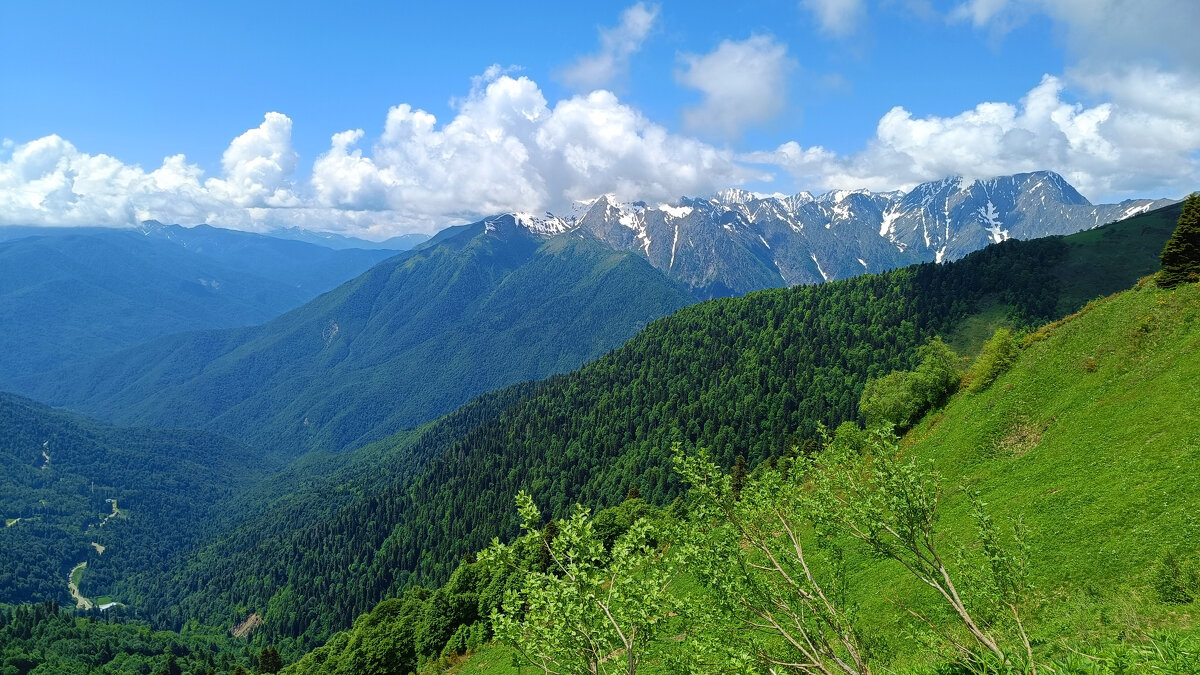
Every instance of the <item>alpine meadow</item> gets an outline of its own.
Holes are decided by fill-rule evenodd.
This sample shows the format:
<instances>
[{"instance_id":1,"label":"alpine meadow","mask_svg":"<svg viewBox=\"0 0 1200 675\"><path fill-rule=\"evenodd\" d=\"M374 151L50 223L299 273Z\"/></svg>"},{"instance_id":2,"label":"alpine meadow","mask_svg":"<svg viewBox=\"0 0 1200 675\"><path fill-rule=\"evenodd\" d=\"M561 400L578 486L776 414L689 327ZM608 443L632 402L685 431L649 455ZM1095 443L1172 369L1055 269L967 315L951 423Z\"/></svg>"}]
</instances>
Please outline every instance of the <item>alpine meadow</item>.
<instances>
[{"instance_id":1,"label":"alpine meadow","mask_svg":"<svg viewBox=\"0 0 1200 675\"><path fill-rule=\"evenodd\" d=\"M279 5L219 1L199 6L9 2L0 14L0 402L0 675L522 675L708 674L795 675L1111 675L1200 673L1200 44L1200 4L1185 0L1125 4L1030 0L659 2Z\"/></svg>"}]
</instances>

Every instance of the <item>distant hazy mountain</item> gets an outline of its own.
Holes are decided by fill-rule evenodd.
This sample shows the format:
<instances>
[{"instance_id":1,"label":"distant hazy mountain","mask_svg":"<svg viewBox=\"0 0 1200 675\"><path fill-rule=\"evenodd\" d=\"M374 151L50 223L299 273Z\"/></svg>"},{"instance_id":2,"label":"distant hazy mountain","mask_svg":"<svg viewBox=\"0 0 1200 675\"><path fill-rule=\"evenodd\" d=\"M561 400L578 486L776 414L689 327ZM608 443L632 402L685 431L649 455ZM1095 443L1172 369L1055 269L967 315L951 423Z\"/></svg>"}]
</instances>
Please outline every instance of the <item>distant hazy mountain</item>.
<instances>
[{"instance_id":1,"label":"distant hazy mountain","mask_svg":"<svg viewBox=\"0 0 1200 675\"><path fill-rule=\"evenodd\" d=\"M342 450L446 413L477 394L519 381L570 370L623 343L649 322L694 301L690 293L636 255L615 251L582 232L553 237L533 232L514 216L502 216L451 231L430 246L387 260L346 284L260 327L172 335L60 376L29 381L20 392L126 423L210 429L294 453L314 446Z\"/></svg>"},{"instance_id":2,"label":"distant hazy mountain","mask_svg":"<svg viewBox=\"0 0 1200 675\"><path fill-rule=\"evenodd\" d=\"M396 236L379 242L327 232L318 232L295 227L275 229L270 234L275 237L308 242L334 249L343 249L350 248L369 249L408 250L429 239L429 235L412 233Z\"/></svg>"},{"instance_id":3,"label":"distant hazy mountain","mask_svg":"<svg viewBox=\"0 0 1200 675\"><path fill-rule=\"evenodd\" d=\"M726 190L709 199L685 198L673 205L619 204L607 196L594 201L578 217L529 219L535 229L562 231L584 229L615 248L638 252L655 266L705 296L740 294L763 288L823 282L869 272L878 272L917 262L955 260L992 242L1072 233L1138 214L1166 204L1171 200L1133 200L1111 205L1092 205L1060 176L1049 171L971 181L954 178L923 184L908 193L836 190L817 197L805 192L790 196L763 196L740 190Z\"/></svg>"},{"instance_id":4,"label":"distant hazy mountain","mask_svg":"<svg viewBox=\"0 0 1200 675\"><path fill-rule=\"evenodd\" d=\"M149 222L137 230L93 228L0 228L7 241L0 242L0 388L12 388L15 379L122 349L173 332L261 323L355 276L396 251L335 250L301 242L205 226L186 228Z\"/></svg>"}]
</instances>

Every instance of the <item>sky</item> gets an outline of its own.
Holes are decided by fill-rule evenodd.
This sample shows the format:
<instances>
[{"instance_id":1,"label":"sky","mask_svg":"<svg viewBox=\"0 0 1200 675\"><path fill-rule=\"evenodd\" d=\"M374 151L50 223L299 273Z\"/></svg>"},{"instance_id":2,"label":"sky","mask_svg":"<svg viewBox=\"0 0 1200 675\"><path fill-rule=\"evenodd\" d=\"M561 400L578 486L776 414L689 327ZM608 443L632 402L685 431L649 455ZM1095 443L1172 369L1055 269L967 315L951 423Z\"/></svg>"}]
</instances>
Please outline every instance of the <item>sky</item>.
<instances>
[{"instance_id":1,"label":"sky","mask_svg":"<svg viewBox=\"0 0 1200 675\"><path fill-rule=\"evenodd\" d=\"M568 212L574 203L609 193L624 201L668 202L732 187L782 194L837 189L906 190L921 182L957 175L979 178L1043 169L1057 171L1095 203L1138 197L1181 197L1200 186L1200 39L1200 3L1190 0L833 0L714 2L321 2L91 3L14 0L0 3L0 224L129 226L146 219L264 231L287 225L377 239L409 232L426 232L503 211Z\"/></svg>"}]
</instances>

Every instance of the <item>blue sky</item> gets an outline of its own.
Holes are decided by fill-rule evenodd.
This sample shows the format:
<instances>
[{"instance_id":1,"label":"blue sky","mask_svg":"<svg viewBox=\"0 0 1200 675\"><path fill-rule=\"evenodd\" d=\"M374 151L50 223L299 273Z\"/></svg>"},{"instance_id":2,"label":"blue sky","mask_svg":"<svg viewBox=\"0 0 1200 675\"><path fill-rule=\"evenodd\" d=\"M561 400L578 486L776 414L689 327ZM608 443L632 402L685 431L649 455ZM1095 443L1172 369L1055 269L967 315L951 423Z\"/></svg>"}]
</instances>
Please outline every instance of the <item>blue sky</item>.
<instances>
[{"instance_id":1,"label":"blue sky","mask_svg":"<svg viewBox=\"0 0 1200 675\"><path fill-rule=\"evenodd\" d=\"M900 189L955 173L980 177L1044 168L1059 171L1096 202L1139 196L1180 196L1200 184L1200 50L1186 26L1200 25L1200 3L1182 0L968 0L964 2L805 0L734 3L340 3L15 3L0 8L0 223L125 225L145 218L256 229L293 225L379 237L411 230L429 231L498 210L562 211L573 201L612 192L624 199L670 200L736 185L773 193L843 188Z\"/></svg>"}]
</instances>

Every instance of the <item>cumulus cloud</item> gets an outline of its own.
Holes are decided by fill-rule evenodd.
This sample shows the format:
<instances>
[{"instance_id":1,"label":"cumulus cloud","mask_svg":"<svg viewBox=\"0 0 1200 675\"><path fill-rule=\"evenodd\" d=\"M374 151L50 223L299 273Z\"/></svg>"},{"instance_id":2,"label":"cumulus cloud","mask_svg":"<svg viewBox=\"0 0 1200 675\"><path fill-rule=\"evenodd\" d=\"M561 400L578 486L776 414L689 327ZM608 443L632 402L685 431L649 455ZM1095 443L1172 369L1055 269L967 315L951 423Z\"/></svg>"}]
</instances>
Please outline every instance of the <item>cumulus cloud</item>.
<instances>
[{"instance_id":1,"label":"cumulus cloud","mask_svg":"<svg viewBox=\"0 0 1200 675\"><path fill-rule=\"evenodd\" d=\"M791 141L770 152L747 153L742 159L784 166L801 183L825 189L866 187L877 190L908 189L920 182L952 175L987 177L1048 168L1056 170L1093 199L1114 199L1152 189L1183 193L1200 180L1200 166L1195 155L1200 148L1200 86L1177 75L1132 70L1122 75L1093 80L1090 86L1109 101L1089 107L1065 99L1063 79L1047 75L1016 104L989 101L954 116L916 118L903 107L894 107L879 120L874 138L858 153L843 156L819 146L805 148Z\"/></svg>"},{"instance_id":2,"label":"cumulus cloud","mask_svg":"<svg viewBox=\"0 0 1200 675\"><path fill-rule=\"evenodd\" d=\"M640 2L622 11L619 26L600 29L600 50L595 53L582 57L560 74L562 82L575 89L588 91L609 86L627 75L631 58L641 47L657 20L660 10L659 5L650 5Z\"/></svg>"},{"instance_id":3,"label":"cumulus cloud","mask_svg":"<svg viewBox=\"0 0 1200 675\"><path fill-rule=\"evenodd\" d=\"M298 157L291 144L292 120L279 112L269 112L259 127L247 131L233 140L222 156L223 179L210 179L208 187L214 191L223 191L231 201L239 206L277 207L298 205L289 178L296 168Z\"/></svg>"},{"instance_id":4,"label":"cumulus cloud","mask_svg":"<svg viewBox=\"0 0 1200 675\"><path fill-rule=\"evenodd\" d=\"M801 6L811 12L817 20L819 26L823 32L838 37L843 37L854 32L865 13L865 0L801 0Z\"/></svg>"},{"instance_id":5,"label":"cumulus cloud","mask_svg":"<svg viewBox=\"0 0 1200 675\"><path fill-rule=\"evenodd\" d=\"M703 55L685 54L680 57L683 67L675 75L679 83L702 93L702 102L683 111L684 124L688 129L711 132L728 137L737 137L747 126L770 121L782 111L787 99L787 74L797 66L795 60L788 56L787 46L766 35L756 35L739 42L724 40L714 51Z\"/></svg>"},{"instance_id":6,"label":"cumulus cloud","mask_svg":"<svg viewBox=\"0 0 1200 675\"><path fill-rule=\"evenodd\" d=\"M503 211L565 210L574 201L612 193L625 200L669 200L684 195L702 194L770 176L738 162L732 152L665 130L603 89L550 104L536 83L493 67L457 105L456 115L442 124L430 113L403 104L393 107L369 152L362 147L366 133L359 128L333 134L328 151L315 158L309 178L297 178L299 159L292 145L292 121L281 113L267 113L261 125L235 137L223 154L220 176L208 177L181 154L165 158L161 166L149 171L103 154L87 154L58 136L0 145L0 224L124 226L151 219L188 224L205 223L260 231L283 225L380 237L416 230L431 232L445 225Z\"/></svg>"},{"instance_id":7,"label":"cumulus cloud","mask_svg":"<svg viewBox=\"0 0 1200 675\"><path fill-rule=\"evenodd\" d=\"M428 227L451 218L467 218L504 210L562 210L575 201L611 192L623 199L664 199L712 191L723 185L738 184L763 175L738 164L730 153L685 136L673 135L603 89L563 100L551 107L536 84L528 78L499 75L462 101L455 117L441 126L433 115L404 104L392 108L370 158L355 145L364 135L359 129L334 135L331 149L314 164L313 186L320 205L360 210L390 210L408 221Z\"/></svg>"},{"instance_id":8,"label":"cumulus cloud","mask_svg":"<svg viewBox=\"0 0 1200 675\"><path fill-rule=\"evenodd\" d=\"M267 113L261 126L235 138L223 155L223 176L202 180L203 172L181 155L166 157L160 167L148 172L139 166L126 164L108 154L87 154L56 134L21 144L12 144L7 159L0 162L0 224L124 226L151 219L192 224L203 222L217 223L244 229L261 229L267 226L262 217L273 207L294 206L300 202L287 178L296 167L297 157L291 146L291 120L279 113Z\"/></svg>"}]
</instances>

